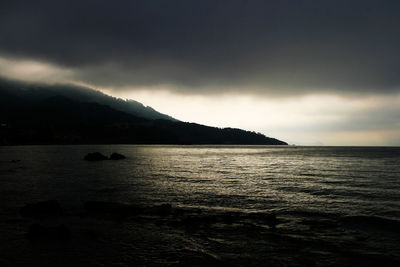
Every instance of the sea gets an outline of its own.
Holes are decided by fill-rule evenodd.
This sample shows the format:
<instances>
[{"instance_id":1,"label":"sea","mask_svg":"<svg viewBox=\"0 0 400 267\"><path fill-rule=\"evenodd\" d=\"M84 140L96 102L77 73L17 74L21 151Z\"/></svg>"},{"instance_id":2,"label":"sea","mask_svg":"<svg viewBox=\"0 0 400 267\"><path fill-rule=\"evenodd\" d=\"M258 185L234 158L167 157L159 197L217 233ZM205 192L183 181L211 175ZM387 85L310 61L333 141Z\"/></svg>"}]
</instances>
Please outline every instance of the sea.
<instances>
[{"instance_id":1,"label":"sea","mask_svg":"<svg viewBox=\"0 0 400 267\"><path fill-rule=\"evenodd\" d=\"M244 266L400 266L400 147L332 147L209 145L73 145L53 146L0 146L0 266ZM20 215L22 206L55 199L63 211L62 215L34 218ZM94 216L85 209L85 202L140 207L140 211L117 216L109 210ZM66 226L70 234L69 240L62 240L45 233L41 239L26 238L33 224L39 225L56 235L58 225ZM115 152L125 155L127 159L90 162L83 160L84 155L93 151L107 155Z\"/></svg>"}]
</instances>

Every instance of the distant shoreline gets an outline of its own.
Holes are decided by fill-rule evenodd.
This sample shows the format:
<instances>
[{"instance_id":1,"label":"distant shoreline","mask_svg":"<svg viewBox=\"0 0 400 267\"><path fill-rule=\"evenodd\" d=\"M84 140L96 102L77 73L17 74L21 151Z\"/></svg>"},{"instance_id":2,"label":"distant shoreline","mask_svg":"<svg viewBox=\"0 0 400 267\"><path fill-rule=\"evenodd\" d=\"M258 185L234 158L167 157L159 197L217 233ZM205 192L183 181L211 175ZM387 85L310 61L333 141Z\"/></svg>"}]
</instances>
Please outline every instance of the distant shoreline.
<instances>
[{"instance_id":1,"label":"distant shoreline","mask_svg":"<svg viewBox=\"0 0 400 267\"><path fill-rule=\"evenodd\" d=\"M81 143L77 144L77 143L73 144L51 143L52 144L46 143L31 143L27 144L0 144L0 147L5 147L28 146L90 146L113 145L128 145L137 146L189 146L187 147L194 146L192 147L199 146L204 146L227 147L236 146L259 147L268 147L281 148L279 147L286 148L399 148L400 150L400 146L376 146L370 145L372 146L352 145L323 145L319 146L311 145L283 145L261 144L211 144L213 143L207 144L180 144L178 143L174 144L152 143Z\"/></svg>"}]
</instances>

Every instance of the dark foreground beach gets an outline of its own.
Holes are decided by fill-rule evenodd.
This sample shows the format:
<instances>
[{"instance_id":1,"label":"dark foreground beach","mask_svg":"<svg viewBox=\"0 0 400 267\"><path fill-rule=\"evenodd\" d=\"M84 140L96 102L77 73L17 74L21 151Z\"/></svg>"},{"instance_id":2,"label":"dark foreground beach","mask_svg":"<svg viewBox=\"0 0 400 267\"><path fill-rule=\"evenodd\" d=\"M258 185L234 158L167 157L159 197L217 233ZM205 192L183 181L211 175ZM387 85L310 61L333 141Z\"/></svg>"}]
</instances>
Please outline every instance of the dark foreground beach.
<instances>
[{"instance_id":1,"label":"dark foreground beach","mask_svg":"<svg viewBox=\"0 0 400 267\"><path fill-rule=\"evenodd\" d=\"M67 147L4 147L1 154L0 266L130 266L139 265L154 266L167 265L202 266L400 266L399 178L399 149L376 149L232 147L89 146L71 146ZM81 159L89 151L102 151L106 154L117 150L128 157L123 161L86 162Z\"/></svg>"},{"instance_id":2,"label":"dark foreground beach","mask_svg":"<svg viewBox=\"0 0 400 267\"><path fill-rule=\"evenodd\" d=\"M399 223L375 218L349 217L341 217L312 214L298 214L299 221L294 221L273 213L244 213L229 211L206 210L195 208L175 208L166 204L159 206L148 207L106 202L85 202L82 209L72 210L64 209L55 201L48 201L26 206L22 210L22 215L2 221L2 250L1 266L25 265L30 266L91 266L174 265L221 265L314 266L327 266L331 265L344 266L397 266L400 262L396 255L398 247L381 247L381 242L393 238L393 242L399 242ZM376 246L367 245L367 240L376 242Z\"/></svg>"}]
</instances>

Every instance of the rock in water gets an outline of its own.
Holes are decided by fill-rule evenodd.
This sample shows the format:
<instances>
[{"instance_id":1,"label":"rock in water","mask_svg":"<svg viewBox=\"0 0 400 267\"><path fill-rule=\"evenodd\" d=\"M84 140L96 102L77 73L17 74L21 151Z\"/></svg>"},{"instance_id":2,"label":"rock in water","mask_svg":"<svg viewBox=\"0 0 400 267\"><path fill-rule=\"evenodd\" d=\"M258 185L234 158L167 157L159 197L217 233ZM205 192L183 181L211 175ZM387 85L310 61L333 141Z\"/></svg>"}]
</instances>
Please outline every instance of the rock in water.
<instances>
[{"instance_id":1,"label":"rock in water","mask_svg":"<svg viewBox=\"0 0 400 267\"><path fill-rule=\"evenodd\" d=\"M111 154L109 159L112 160L119 160L127 158L123 155L118 153L113 153Z\"/></svg>"},{"instance_id":2,"label":"rock in water","mask_svg":"<svg viewBox=\"0 0 400 267\"><path fill-rule=\"evenodd\" d=\"M91 161L98 161L107 160L108 158L102 154L98 152L93 152L95 153L88 153L84 158L84 160Z\"/></svg>"},{"instance_id":3,"label":"rock in water","mask_svg":"<svg viewBox=\"0 0 400 267\"><path fill-rule=\"evenodd\" d=\"M126 218L140 215L143 211L141 207L135 205L131 205L122 203L110 202L93 201L89 201L84 203L84 208L88 216L108 218L113 218L119 220Z\"/></svg>"},{"instance_id":4,"label":"rock in water","mask_svg":"<svg viewBox=\"0 0 400 267\"><path fill-rule=\"evenodd\" d=\"M33 204L28 204L21 208L20 210L20 214L25 217L31 217L36 218L43 217L58 216L62 215L62 210L59 204L56 200L50 200L46 201L40 202Z\"/></svg>"},{"instance_id":5,"label":"rock in water","mask_svg":"<svg viewBox=\"0 0 400 267\"><path fill-rule=\"evenodd\" d=\"M31 241L42 241L46 240L51 241L66 241L70 240L70 230L64 225L54 226L47 227L49 226L43 226L39 224L35 223L29 227L29 229L26 235L27 239Z\"/></svg>"}]
</instances>

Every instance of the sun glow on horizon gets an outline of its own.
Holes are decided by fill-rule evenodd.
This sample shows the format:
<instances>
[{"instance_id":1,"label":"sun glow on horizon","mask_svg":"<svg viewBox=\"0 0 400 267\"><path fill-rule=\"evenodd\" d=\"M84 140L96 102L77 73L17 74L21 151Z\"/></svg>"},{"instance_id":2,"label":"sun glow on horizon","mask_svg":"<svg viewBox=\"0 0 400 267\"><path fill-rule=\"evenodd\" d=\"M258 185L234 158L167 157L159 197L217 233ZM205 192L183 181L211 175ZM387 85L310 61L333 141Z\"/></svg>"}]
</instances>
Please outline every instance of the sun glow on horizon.
<instances>
[{"instance_id":1,"label":"sun glow on horizon","mask_svg":"<svg viewBox=\"0 0 400 267\"><path fill-rule=\"evenodd\" d=\"M261 96L245 95L208 95L204 96L182 95L171 93L165 90L152 91L148 90L120 91L105 90L106 93L123 98L134 99L159 111L183 121L194 122L217 127L235 127L263 133L268 136L277 138L293 144L304 145L380 145L385 144L389 145L400 144L399 136L400 124L393 124L396 119L395 117L387 117L392 112L387 108L399 106L400 100L400 95L392 96L372 96L360 98L347 98L335 95L305 95L301 97L285 98L270 98ZM374 128L372 124L378 121L382 122Z\"/></svg>"}]
</instances>

